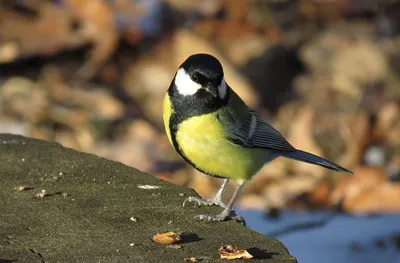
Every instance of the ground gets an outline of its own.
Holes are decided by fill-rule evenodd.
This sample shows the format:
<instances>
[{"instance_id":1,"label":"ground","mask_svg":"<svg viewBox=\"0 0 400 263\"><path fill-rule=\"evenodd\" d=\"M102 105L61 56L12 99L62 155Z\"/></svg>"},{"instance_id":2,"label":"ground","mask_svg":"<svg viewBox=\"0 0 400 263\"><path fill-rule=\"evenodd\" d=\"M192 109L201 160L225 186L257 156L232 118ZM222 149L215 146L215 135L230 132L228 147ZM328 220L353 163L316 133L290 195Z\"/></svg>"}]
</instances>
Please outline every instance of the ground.
<instances>
[{"instance_id":1,"label":"ground","mask_svg":"<svg viewBox=\"0 0 400 263\"><path fill-rule=\"evenodd\" d=\"M210 223L195 221L192 217L200 213L218 212L221 208L215 207L194 208L181 206L183 200L189 195L195 194L191 189L166 182L122 164L92 155L65 148L58 144L12 135L2 134L0 138L0 198L1 202L0 225L0 262L184 262L184 257L195 257L205 262L223 262L219 258L218 247L229 244L248 250L256 257L250 262L296 262L281 242L257 233L233 221ZM152 236L158 232L173 231L183 236L181 248L171 248L153 241ZM48 195L42 198L34 198L41 190L46 190ZM17 187L25 187L25 191L18 191ZM146 186L156 186L156 189L146 189Z\"/></svg>"}]
</instances>

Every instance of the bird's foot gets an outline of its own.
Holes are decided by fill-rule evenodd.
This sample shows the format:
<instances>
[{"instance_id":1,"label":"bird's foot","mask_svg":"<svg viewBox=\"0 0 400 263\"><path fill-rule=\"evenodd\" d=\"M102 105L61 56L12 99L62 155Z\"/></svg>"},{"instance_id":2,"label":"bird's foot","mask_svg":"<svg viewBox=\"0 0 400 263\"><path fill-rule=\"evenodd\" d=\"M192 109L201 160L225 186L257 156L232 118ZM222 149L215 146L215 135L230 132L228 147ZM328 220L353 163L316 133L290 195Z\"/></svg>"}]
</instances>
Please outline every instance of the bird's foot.
<instances>
[{"instance_id":1,"label":"bird's foot","mask_svg":"<svg viewBox=\"0 0 400 263\"><path fill-rule=\"evenodd\" d=\"M234 220L239 222L245 225L246 224L244 218L238 215L237 215L235 211L233 210L228 210L226 209L221 212L221 213L216 215L212 214L203 214L195 216L194 218L197 219L207 222L215 222L229 220Z\"/></svg>"},{"instance_id":2,"label":"bird's foot","mask_svg":"<svg viewBox=\"0 0 400 263\"><path fill-rule=\"evenodd\" d=\"M185 207L187 203L194 202L194 206L197 207L199 207L203 205L207 205L209 206L213 205L217 205L223 208L227 207L226 206L222 201L220 197L219 199L216 195L215 197L208 199L204 199L197 197L189 197L183 201L183 207Z\"/></svg>"}]
</instances>

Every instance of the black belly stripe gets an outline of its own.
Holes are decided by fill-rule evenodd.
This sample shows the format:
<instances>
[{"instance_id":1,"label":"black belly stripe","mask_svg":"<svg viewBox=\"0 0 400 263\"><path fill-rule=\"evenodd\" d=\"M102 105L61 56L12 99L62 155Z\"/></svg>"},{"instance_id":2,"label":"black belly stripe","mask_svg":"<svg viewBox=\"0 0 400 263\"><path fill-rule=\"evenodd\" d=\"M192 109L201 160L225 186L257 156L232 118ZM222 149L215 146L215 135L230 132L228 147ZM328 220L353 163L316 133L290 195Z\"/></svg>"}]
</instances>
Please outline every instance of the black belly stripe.
<instances>
[{"instance_id":1,"label":"black belly stripe","mask_svg":"<svg viewBox=\"0 0 400 263\"><path fill-rule=\"evenodd\" d=\"M178 142L176 138L177 133L179 124L190 117L199 116L211 113L216 111L226 106L229 101L230 94L228 91L224 100L221 101L219 98L215 98L211 97L205 92L200 91L192 96L184 96L179 93L172 83L168 91L171 102L171 106L173 107L173 110L169 120L169 126L172 144L177 153L187 162L195 168L201 172L214 177L223 178L223 177L216 175L204 170L199 167L194 163L185 155L180 147Z\"/></svg>"}]
</instances>

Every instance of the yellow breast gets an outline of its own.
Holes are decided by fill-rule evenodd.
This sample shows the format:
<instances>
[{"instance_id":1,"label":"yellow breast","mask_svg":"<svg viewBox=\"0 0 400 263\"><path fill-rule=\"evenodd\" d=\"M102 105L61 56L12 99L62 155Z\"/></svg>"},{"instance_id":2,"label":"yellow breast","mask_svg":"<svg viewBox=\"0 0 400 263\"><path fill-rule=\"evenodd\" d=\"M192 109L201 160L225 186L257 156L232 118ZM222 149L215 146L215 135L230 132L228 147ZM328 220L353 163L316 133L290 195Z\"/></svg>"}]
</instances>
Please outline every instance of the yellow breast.
<instances>
[{"instance_id":1,"label":"yellow breast","mask_svg":"<svg viewBox=\"0 0 400 263\"><path fill-rule=\"evenodd\" d=\"M166 133L171 144L172 145L171 133L170 132L169 126L170 122L170 118L173 112L173 109L172 109L170 100L168 95L167 93L164 97L163 104L163 119Z\"/></svg>"},{"instance_id":2,"label":"yellow breast","mask_svg":"<svg viewBox=\"0 0 400 263\"><path fill-rule=\"evenodd\" d=\"M182 122L179 127L176 137L182 151L188 159L202 170L210 174L237 180L248 180L264 165L268 152L263 149L247 148L231 143L226 137L225 131L216 118L214 113L191 118Z\"/></svg>"}]
</instances>

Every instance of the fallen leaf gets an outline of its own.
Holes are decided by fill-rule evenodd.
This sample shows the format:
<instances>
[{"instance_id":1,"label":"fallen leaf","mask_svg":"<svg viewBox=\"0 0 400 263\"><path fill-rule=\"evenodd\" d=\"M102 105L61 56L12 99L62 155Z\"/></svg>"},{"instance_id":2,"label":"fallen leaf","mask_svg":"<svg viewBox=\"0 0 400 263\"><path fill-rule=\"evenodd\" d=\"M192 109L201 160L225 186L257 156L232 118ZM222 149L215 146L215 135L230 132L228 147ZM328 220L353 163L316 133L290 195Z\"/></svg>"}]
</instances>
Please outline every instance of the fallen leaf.
<instances>
[{"instance_id":1,"label":"fallen leaf","mask_svg":"<svg viewBox=\"0 0 400 263\"><path fill-rule=\"evenodd\" d=\"M316 111L313 108L306 106L300 109L296 117L292 123L287 136L289 142L296 148L305 151L309 152L318 156L325 157L322 150L315 140L313 132ZM296 173L300 173L312 175L317 178L321 178L324 173L324 168L315 165L311 165L303 162L293 161L293 169Z\"/></svg>"},{"instance_id":2,"label":"fallen leaf","mask_svg":"<svg viewBox=\"0 0 400 263\"><path fill-rule=\"evenodd\" d=\"M355 114L347 120L348 125L341 127L341 133L347 146L346 152L339 158L338 163L342 164L345 167L353 167L357 165L361 161L365 148L369 141L369 137L371 126L369 119L369 115L365 112L361 112Z\"/></svg>"},{"instance_id":3,"label":"fallen leaf","mask_svg":"<svg viewBox=\"0 0 400 263\"><path fill-rule=\"evenodd\" d=\"M333 78L334 80L338 78L353 84L355 86L348 86L357 89L357 87L371 87L367 84L376 83L385 78L388 73L388 63L383 53L376 45L371 42L361 40L359 41L349 41L348 45L338 50L337 54L333 57L332 64ZM339 90L343 90L342 87L335 85L335 81L333 83L333 88ZM340 82L336 83L336 84L340 84Z\"/></svg>"},{"instance_id":4,"label":"fallen leaf","mask_svg":"<svg viewBox=\"0 0 400 263\"><path fill-rule=\"evenodd\" d=\"M244 259L250 259L254 257L250 254L250 253L245 250L240 249L236 248L231 245L226 245L221 247L220 247L218 251L222 259L229 259L227 260L239 259L243 258Z\"/></svg>"},{"instance_id":5,"label":"fallen leaf","mask_svg":"<svg viewBox=\"0 0 400 263\"><path fill-rule=\"evenodd\" d=\"M79 73L83 78L92 78L99 68L104 65L107 60L114 52L117 46L118 41L117 26L112 7L107 1L97 0L92 1L72 0L67 0L63 2L71 12L71 15L82 25L75 29L76 34L77 34L91 40L92 48L84 65L80 68Z\"/></svg>"},{"instance_id":6,"label":"fallen leaf","mask_svg":"<svg viewBox=\"0 0 400 263\"><path fill-rule=\"evenodd\" d=\"M173 244L178 243L181 241L181 237L177 234L173 232L167 232L165 233L157 233L157 234L153 236L153 240L158 243L163 244Z\"/></svg>"},{"instance_id":7,"label":"fallen leaf","mask_svg":"<svg viewBox=\"0 0 400 263\"><path fill-rule=\"evenodd\" d=\"M268 203L266 198L260 195L252 194L246 194L248 195L244 195L239 201L238 199L238 204L241 208L242 209L264 209L267 207Z\"/></svg>"},{"instance_id":8,"label":"fallen leaf","mask_svg":"<svg viewBox=\"0 0 400 263\"><path fill-rule=\"evenodd\" d=\"M388 138L390 133L394 129L396 129L397 123L400 123L400 108L397 104L396 102L392 101L382 106L377 115L377 120L376 125L374 128L374 133L378 136L380 136L384 138Z\"/></svg>"},{"instance_id":9,"label":"fallen leaf","mask_svg":"<svg viewBox=\"0 0 400 263\"><path fill-rule=\"evenodd\" d=\"M308 201L315 205L319 205L325 207L329 207L330 205L330 199L329 201L331 191L331 187L328 182L323 181L319 183L318 183L312 191L308 194Z\"/></svg>"},{"instance_id":10,"label":"fallen leaf","mask_svg":"<svg viewBox=\"0 0 400 263\"><path fill-rule=\"evenodd\" d=\"M373 167L365 167L361 166L354 170L354 175L347 177L345 177L338 181L331 195L330 199L332 204L336 205L342 202L345 203L349 200L354 198L359 195L363 193L368 193L374 188L386 182L387 178L381 169Z\"/></svg>"},{"instance_id":11,"label":"fallen leaf","mask_svg":"<svg viewBox=\"0 0 400 263\"><path fill-rule=\"evenodd\" d=\"M289 202L293 200L297 197L309 192L313 190L318 182L318 179L307 175L298 174L294 177L286 177L279 180L273 183L266 185L262 193L263 196L267 202L268 207L283 208Z\"/></svg>"},{"instance_id":12,"label":"fallen leaf","mask_svg":"<svg viewBox=\"0 0 400 263\"><path fill-rule=\"evenodd\" d=\"M361 166L354 171L354 175L340 180L333 191L330 199L333 204L337 204L341 203L344 210L351 213L391 213L400 211L400 186L396 183L390 182L385 173L384 169L376 167L365 167Z\"/></svg>"}]
</instances>

